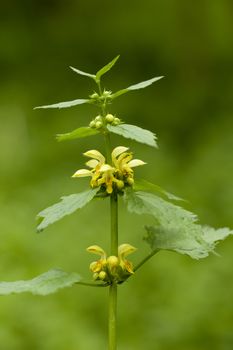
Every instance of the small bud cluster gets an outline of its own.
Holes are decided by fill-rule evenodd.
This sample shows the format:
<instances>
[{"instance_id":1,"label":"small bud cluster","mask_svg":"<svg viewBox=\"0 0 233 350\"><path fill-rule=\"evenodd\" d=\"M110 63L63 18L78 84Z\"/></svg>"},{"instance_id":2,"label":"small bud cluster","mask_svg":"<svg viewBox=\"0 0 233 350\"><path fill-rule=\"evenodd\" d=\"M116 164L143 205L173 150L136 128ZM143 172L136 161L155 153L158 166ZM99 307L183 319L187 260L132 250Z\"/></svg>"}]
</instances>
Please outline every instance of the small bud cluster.
<instances>
[{"instance_id":1,"label":"small bud cluster","mask_svg":"<svg viewBox=\"0 0 233 350\"><path fill-rule=\"evenodd\" d=\"M112 98L112 92L107 90L104 90L102 94L97 94L99 93L95 92L91 95L89 96L94 102L98 104L100 102L104 102L102 101L109 102Z\"/></svg>"},{"instance_id":2,"label":"small bud cluster","mask_svg":"<svg viewBox=\"0 0 233 350\"><path fill-rule=\"evenodd\" d=\"M125 256L135 251L137 249L132 246L128 244L121 244L118 249L118 257L113 255L108 257L102 248L98 246L90 246L86 251L96 254L101 255L100 259L91 263L90 265L90 269L93 274L93 277L95 281L101 280L107 283L111 283L114 281L118 283L121 283L126 280L129 276L133 274L133 266L131 262L125 259Z\"/></svg>"},{"instance_id":3,"label":"small bud cluster","mask_svg":"<svg viewBox=\"0 0 233 350\"><path fill-rule=\"evenodd\" d=\"M90 127L94 129L100 129L104 126L108 124L114 125L115 126L120 124L121 122L121 120L119 118L115 117L111 114L108 114L104 117L100 115L96 116L89 124L89 128Z\"/></svg>"}]
</instances>

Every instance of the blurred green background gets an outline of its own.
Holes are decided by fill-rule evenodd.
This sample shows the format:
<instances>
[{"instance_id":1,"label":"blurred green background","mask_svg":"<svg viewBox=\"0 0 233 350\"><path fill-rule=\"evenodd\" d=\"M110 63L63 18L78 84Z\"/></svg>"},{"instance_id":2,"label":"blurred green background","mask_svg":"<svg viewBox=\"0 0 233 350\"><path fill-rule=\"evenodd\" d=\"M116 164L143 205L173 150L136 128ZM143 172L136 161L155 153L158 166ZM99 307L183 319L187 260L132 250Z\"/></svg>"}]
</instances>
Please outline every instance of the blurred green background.
<instances>
[{"instance_id":1,"label":"blurred green background","mask_svg":"<svg viewBox=\"0 0 233 350\"><path fill-rule=\"evenodd\" d=\"M9 0L0 4L0 122L0 231L1 235L0 254L0 280L28 279L55 266L70 271L77 271L87 278L92 278L87 267L92 259L85 251L86 246L97 243L108 250L108 203L94 204L52 226L39 236L35 234L35 216L41 210L57 201L60 196L81 191L87 184L87 180L74 180L69 177L84 164L83 151L93 148L103 149L102 140L98 136L80 141L57 143L54 136L86 124L98 113L93 106L83 106L62 110L33 111L34 106L87 97L95 87L89 79L77 75L68 69L69 65L93 73L118 54L122 57L104 80L106 88L114 91L154 76L165 75L165 78L147 89L125 95L114 103L111 110L125 121L153 130L158 136L160 151L115 137L114 145L123 144L131 146L137 158L145 160L148 164L144 169L138 169L137 174L190 201L185 206L199 215L201 222L217 227L226 226L233 227L232 211L233 195L233 123L232 119L233 67L233 1L221 0L194 1L173 0L133 2L129 1L84 1L66 0L15 1ZM233 348L233 239L229 239L218 247L221 257L213 256L202 261L192 261L189 257L163 251L141 269L136 276L119 288L119 350L197 350L229 350ZM107 323L107 290L79 286L48 297L25 295L0 297L0 347L4 350L49 350L106 349ZM136 263L148 250L143 240L143 219L127 213L122 203L120 218L120 243L128 242L140 248L132 258Z\"/></svg>"}]
</instances>

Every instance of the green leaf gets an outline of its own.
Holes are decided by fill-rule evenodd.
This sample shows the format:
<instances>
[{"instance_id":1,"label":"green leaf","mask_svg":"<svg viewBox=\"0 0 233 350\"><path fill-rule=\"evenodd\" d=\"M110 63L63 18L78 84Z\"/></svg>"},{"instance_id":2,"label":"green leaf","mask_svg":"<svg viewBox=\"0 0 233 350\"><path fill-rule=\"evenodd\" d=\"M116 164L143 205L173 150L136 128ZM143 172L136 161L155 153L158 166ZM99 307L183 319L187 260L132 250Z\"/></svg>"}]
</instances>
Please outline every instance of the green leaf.
<instances>
[{"instance_id":1,"label":"green leaf","mask_svg":"<svg viewBox=\"0 0 233 350\"><path fill-rule=\"evenodd\" d=\"M107 125L108 130L113 133L120 135L126 138L129 138L141 143L146 144L153 147L157 147L156 138L155 134L148 130L140 128L140 127L134 125L126 124L120 124L116 126L111 125Z\"/></svg>"},{"instance_id":2,"label":"green leaf","mask_svg":"<svg viewBox=\"0 0 233 350\"><path fill-rule=\"evenodd\" d=\"M197 216L194 214L161 198L153 194L147 192L141 191L136 192L130 189L128 189L125 194L125 198L127 205L129 211L139 214L150 214L155 217L157 221L159 221L162 225L167 223L171 225L175 224L177 219L178 223L182 223L187 221L193 223L197 221Z\"/></svg>"},{"instance_id":3,"label":"green leaf","mask_svg":"<svg viewBox=\"0 0 233 350\"><path fill-rule=\"evenodd\" d=\"M59 269L52 269L47 272L40 275L30 280L24 280L12 282L0 282L0 295L6 295L18 293L29 292L36 295L46 295L54 293L62 288L70 287L75 284L79 282L82 278L76 273L67 273Z\"/></svg>"},{"instance_id":4,"label":"green leaf","mask_svg":"<svg viewBox=\"0 0 233 350\"><path fill-rule=\"evenodd\" d=\"M99 189L99 188L89 190L85 191L78 194L74 194L67 196L61 198L61 202L55 204L45 209L38 214L37 217L39 224L37 227L37 232L43 231L46 227L63 218L64 216L69 215L75 211L85 206L89 202L93 199Z\"/></svg>"},{"instance_id":5,"label":"green leaf","mask_svg":"<svg viewBox=\"0 0 233 350\"><path fill-rule=\"evenodd\" d=\"M67 108L78 105L87 103L91 103L90 100L86 99L78 99L74 100L65 102L58 103L50 105L40 106L33 108L36 109L46 109L57 108L61 109L63 108Z\"/></svg>"},{"instance_id":6,"label":"green leaf","mask_svg":"<svg viewBox=\"0 0 233 350\"><path fill-rule=\"evenodd\" d=\"M120 90L115 93L111 95L112 100L113 99L120 96L121 95L126 93L130 91L141 89L146 87L159 80L163 78L163 76L159 76L161 77L155 77L151 79L141 82L137 84L132 85L124 89Z\"/></svg>"},{"instance_id":7,"label":"green leaf","mask_svg":"<svg viewBox=\"0 0 233 350\"><path fill-rule=\"evenodd\" d=\"M89 77L95 80L96 76L93 74L87 73L78 69L74 68L75 67L70 66L70 69L77 73L77 74Z\"/></svg>"},{"instance_id":8,"label":"green leaf","mask_svg":"<svg viewBox=\"0 0 233 350\"><path fill-rule=\"evenodd\" d=\"M229 235L233 235L233 231L228 228L223 228L215 229L211 227L207 226L202 226L203 233L204 237L204 240L210 243L214 243L215 244L220 241L226 239Z\"/></svg>"},{"instance_id":9,"label":"green leaf","mask_svg":"<svg viewBox=\"0 0 233 350\"><path fill-rule=\"evenodd\" d=\"M102 75L109 71L115 64L118 59L119 59L120 55L117 56L110 62L102 68L96 73L96 82L99 82Z\"/></svg>"},{"instance_id":10,"label":"green leaf","mask_svg":"<svg viewBox=\"0 0 233 350\"><path fill-rule=\"evenodd\" d=\"M168 250L177 252L183 254L189 255L191 258L198 259L207 257L211 253L215 253L214 249L217 244L220 240L223 240L233 233L230 229L224 228L216 229L199 225L195 225L196 227L196 234L190 234L188 230L170 232L165 228L161 226L146 226L147 236L143 238L150 246L152 250Z\"/></svg>"},{"instance_id":11,"label":"green leaf","mask_svg":"<svg viewBox=\"0 0 233 350\"><path fill-rule=\"evenodd\" d=\"M170 200L181 201L185 201L185 200L173 194L168 192L159 186L149 182L143 179L137 179L134 184L134 190L137 191L145 191L153 193L158 193L164 196L168 199Z\"/></svg>"},{"instance_id":12,"label":"green leaf","mask_svg":"<svg viewBox=\"0 0 233 350\"><path fill-rule=\"evenodd\" d=\"M203 258L208 256L211 251L213 253L217 242L225 238L229 235L233 234L233 231L226 228L217 230L197 224L197 217L192 213L180 207L166 201L150 193L140 191L136 192L127 190L125 197L129 211L139 214L150 214L155 218L156 224L155 226L146 227L147 233L145 239L150 245L152 250L164 249L168 250L172 250L182 254L186 254L195 259Z\"/></svg>"},{"instance_id":13,"label":"green leaf","mask_svg":"<svg viewBox=\"0 0 233 350\"><path fill-rule=\"evenodd\" d=\"M96 129L93 129L89 127L82 127L78 128L69 133L62 134L58 134L56 137L57 140L59 141L74 140L72 139L82 138L98 134L100 132Z\"/></svg>"}]
</instances>

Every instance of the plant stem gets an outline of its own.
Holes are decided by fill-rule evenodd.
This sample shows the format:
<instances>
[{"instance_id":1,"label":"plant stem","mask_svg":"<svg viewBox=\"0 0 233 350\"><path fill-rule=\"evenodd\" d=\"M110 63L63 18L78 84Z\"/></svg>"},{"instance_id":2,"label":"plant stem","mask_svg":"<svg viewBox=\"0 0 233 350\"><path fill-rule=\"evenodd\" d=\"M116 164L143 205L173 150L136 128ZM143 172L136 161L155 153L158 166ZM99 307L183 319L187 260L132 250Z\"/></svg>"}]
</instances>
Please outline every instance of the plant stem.
<instances>
[{"instance_id":1,"label":"plant stem","mask_svg":"<svg viewBox=\"0 0 233 350\"><path fill-rule=\"evenodd\" d=\"M135 266L134 271L135 272L146 262L151 258L157 253L159 252L159 249L157 250L152 251L149 255L148 255L139 263Z\"/></svg>"},{"instance_id":2,"label":"plant stem","mask_svg":"<svg viewBox=\"0 0 233 350\"><path fill-rule=\"evenodd\" d=\"M95 283L83 282L77 282L77 284L90 287L106 287L110 284L105 283L104 285L104 283L100 284L99 282L99 284Z\"/></svg>"},{"instance_id":3,"label":"plant stem","mask_svg":"<svg viewBox=\"0 0 233 350\"><path fill-rule=\"evenodd\" d=\"M109 288L109 350L116 350L117 348L116 330L117 312L117 283L113 281ZM111 255L119 256L118 255L118 201L117 194L113 193L110 198L111 216Z\"/></svg>"},{"instance_id":4,"label":"plant stem","mask_svg":"<svg viewBox=\"0 0 233 350\"><path fill-rule=\"evenodd\" d=\"M109 287L109 350L116 350L117 348L116 330L117 312L117 285L118 284L114 283Z\"/></svg>"},{"instance_id":5,"label":"plant stem","mask_svg":"<svg viewBox=\"0 0 233 350\"><path fill-rule=\"evenodd\" d=\"M110 198L111 218L111 255L119 256L118 255L118 199L117 194L113 192Z\"/></svg>"},{"instance_id":6,"label":"plant stem","mask_svg":"<svg viewBox=\"0 0 233 350\"><path fill-rule=\"evenodd\" d=\"M117 283L113 280L109 287L109 302L108 325L109 350L116 350L117 348L116 330L117 316ZM113 191L110 197L110 205L111 235L111 255L118 256L118 195ZM106 156L108 164L111 164L111 147L110 136L107 128L104 133L106 152ZM101 107L102 112L102 116L105 117L106 113L106 104L104 101ZM102 90L100 81L97 83L99 90L100 95L102 95Z\"/></svg>"}]
</instances>

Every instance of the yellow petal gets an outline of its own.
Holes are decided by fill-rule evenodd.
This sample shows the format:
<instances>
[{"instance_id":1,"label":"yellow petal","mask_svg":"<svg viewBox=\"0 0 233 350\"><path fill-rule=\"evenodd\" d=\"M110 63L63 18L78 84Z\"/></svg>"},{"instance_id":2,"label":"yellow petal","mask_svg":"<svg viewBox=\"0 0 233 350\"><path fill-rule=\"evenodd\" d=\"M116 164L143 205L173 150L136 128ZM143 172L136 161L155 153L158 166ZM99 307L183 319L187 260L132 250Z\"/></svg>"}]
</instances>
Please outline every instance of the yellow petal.
<instances>
[{"instance_id":1,"label":"yellow petal","mask_svg":"<svg viewBox=\"0 0 233 350\"><path fill-rule=\"evenodd\" d=\"M85 151L84 155L91 158L96 159L102 163L103 165L105 161L105 158L99 151L95 150L90 150L86 152Z\"/></svg>"},{"instance_id":2,"label":"yellow petal","mask_svg":"<svg viewBox=\"0 0 233 350\"><path fill-rule=\"evenodd\" d=\"M138 159L134 159L130 161L129 161L127 165L130 167L130 168L139 166L147 164L143 161Z\"/></svg>"},{"instance_id":3,"label":"yellow petal","mask_svg":"<svg viewBox=\"0 0 233 350\"><path fill-rule=\"evenodd\" d=\"M133 265L130 261L126 260L124 261L124 265L125 269L129 272L127 273L134 274L133 267Z\"/></svg>"},{"instance_id":4,"label":"yellow petal","mask_svg":"<svg viewBox=\"0 0 233 350\"><path fill-rule=\"evenodd\" d=\"M88 161L87 160L86 165L91 168L97 168L95 167L99 164L98 160L94 159L92 159Z\"/></svg>"},{"instance_id":5,"label":"yellow petal","mask_svg":"<svg viewBox=\"0 0 233 350\"><path fill-rule=\"evenodd\" d=\"M106 190L107 193L110 194L113 192L112 183L113 182L106 184L107 185Z\"/></svg>"},{"instance_id":6,"label":"yellow petal","mask_svg":"<svg viewBox=\"0 0 233 350\"><path fill-rule=\"evenodd\" d=\"M92 245L94 246L89 246L87 249L88 252L99 255L104 258L106 258L106 254L104 250L99 246L97 245Z\"/></svg>"},{"instance_id":7,"label":"yellow petal","mask_svg":"<svg viewBox=\"0 0 233 350\"><path fill-rule=\"evenodd\" d=\"M107 164L104 164L104 165L100 167L99 171L101 172L105 172L110 171L112 172L116 169Z\"/></svg>"},{"instance_id":8,"label":"yellow petal","mask_svg":"<svg viewBox=\"0 0 233 350\"><path fill-rule=\"evenodd\" d=\"M138 249L129 244L123 244L118 247L118 254L121 259L122 259L126 256L136 251Z\"/></svg>"},{"instance_id":9,"label":"yellow petal","mask_svg":"<svg viewBox=\"0 0 233 350\"><path fill-rule=\"evenodd\" d=\"M102 269L102 264L100 260L99 261L95 261L90 264L90 269L93 273L100 272Z\"/></svg>"},{"instance_id":10,"label":"yellow petal","mask_svg":"<svg viewBox=\"0 0 233 350\"><path fill-rule=\"evenodd\" d=\"M86 169L81 169L77 171L71 176L74 177L83 177L92 176L92 172L90 170Z\"/></svg>"},{"instance_id":11,"label":"yellow petal","mask_svg":"<svg viewBox=\"0 0 233 350\"><path fill-rule=\"evenodd\" d=\"M117 157L124 152L126 152L129 148L123 146L119 146L115 148L114 148L111 155L112 155L112 159L114 163L114 159L115 161Z\"/></svg>"}]
</instances>

